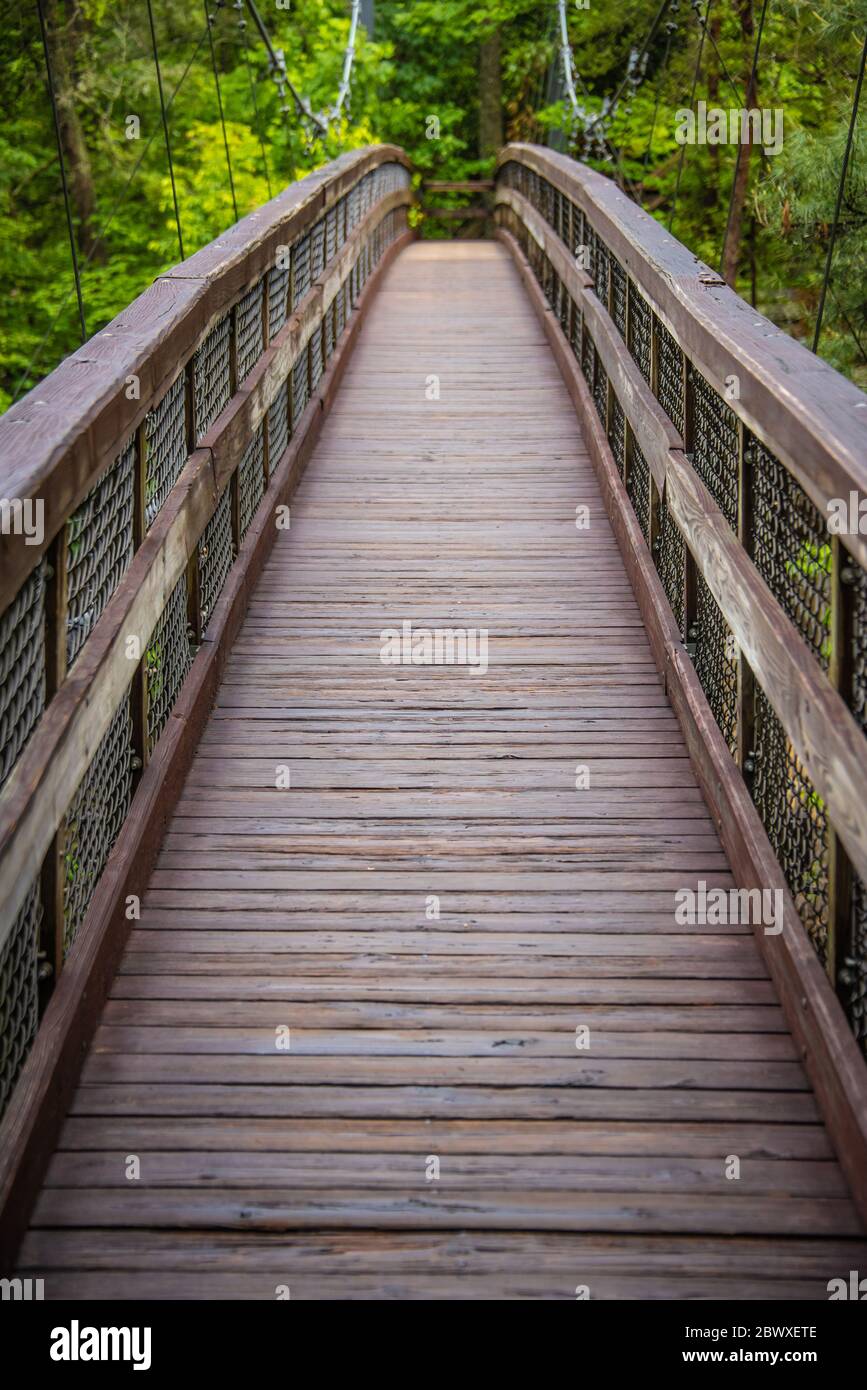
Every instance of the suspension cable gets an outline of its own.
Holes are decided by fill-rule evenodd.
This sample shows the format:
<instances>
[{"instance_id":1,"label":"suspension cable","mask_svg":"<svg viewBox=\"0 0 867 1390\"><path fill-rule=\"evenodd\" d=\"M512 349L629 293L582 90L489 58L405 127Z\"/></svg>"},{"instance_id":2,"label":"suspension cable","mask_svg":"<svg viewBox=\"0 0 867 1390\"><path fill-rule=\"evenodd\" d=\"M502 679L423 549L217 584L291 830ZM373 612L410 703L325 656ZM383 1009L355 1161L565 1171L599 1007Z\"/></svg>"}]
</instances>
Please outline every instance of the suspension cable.
<instances>
[{"instance_id":1,"label":"suspension cable","mask_svg":"<svg viewBox=\"0 0 867 1390\"><path fill-rule=\"evenodd\" d=\"M593 136L598 149L606 160L613 160L623 181L623 186L632 200L638 202L635 187L628 175L617 148L612 144L603 128ZM589 103L592 99L589 91L574 60L568 40L568 29L566 29L568 58L573 79L573 93L576 79L585 99ZM576 119L582 122L584 136L588 136L589 130L587 119L589 107L582 108L576 97L572 112L573 118L572 134L574 134L574 123ZM565 0L557 0L561 23L561 36L563 33L563 22L565 18Z\"/></svg>"},{"instance_id":2,"label":"suspension cable","mask_svg":"<svg viewBox=\"0 0 867 1390\"><path fill-rule=\"evenodd\" d=\"M243 15L244 5L244 0L235 0L234 7L238 14L237 24L242 37L243 54L249 83L254 114L254 128L258 137L261 151L269 199L273 197L272 187L264 138L259 113L255 82L249 55L249 45L246 29L246 22Z\"/></svg>"},{"instance_id":3,"label":"suspension cable","mask_svg":"<svg viewBox=\"0 0 867 1390\"><path fill-rule=\"evenodd\" d=\"M703 20L696 12L701 34L691 89L689 104L689 108L693 109L700 70L705 38L708 28L708 20L713 0L708 0ZM672 205L667 224L667 230L671 233L679 195L686 151L686 142L681 145L675 188Z\"/></svg>"},{"instance_id":4,"label":"suspension cable","mask_svg":"<svg viewBox=\"0 0 867 1390\"><path fill-rule=\"evenodd\" d=\"M229 185L235 220L238 221L238 210L233 175L221 90L213 33L213 24L216 14L212 16L209 10L209 0L203 0L215 87L227 167ZM215 11L222 7L223 0L216 0Z\"/></svg>"},{"instance_id":5,"label":"suspension cable","mask_svg":"<svg viewBox=\"0 0 867 1390\"><path fill-rule=\"evenodd\" d=\"M284 98L287 86L294 101L299 115L309 121L322 135L327 134L327 125L323 118L314 113L309 102L298 91L288 74L283 51L275 48L254 0L246 0L247 6L258 30L269 57L269 68L273 75L282 101L281 111L284 115L288 113ZM243 6L239 4L235 7L239 9Z\"/></svg>"},{"instance_id":6,"label":"suspension cable","mask_svg":"<svg viewBox=\"0 0 867 1390\"><path fill-rule=\"evenodd\" d=\"M656 95L650 134L645 156L639 202L643 205L643 199L655 134L663 86L669 60L672 40L678 26L670 20L667 30L666 47L657 82Z\"/></svg>"},{"instance_id":7,"label":"suspension cable","mask_svg":"<svg viewBox=\"0 0 867 1390\"><path fill-rule=\"evenodd\" d=\"M764 25L769 5L769 0L763 0L754 50L752 64L745 97L745 107L749 108L755 97L757 72ZM742 140L738 143L727 217L720 258L720 275L724 264L729 233L732 221L736 197L738 180L744 146Z\"/></svg>"},{"instance_id":8,"label":"suspension cable","mask_svg":"<svg viewBox=\"0 0 867 1390\"><path fill-rule=\"evenodd\" d=\"M860 99L867 63L867 37L865 37L850 119L833 220L831 229L812 347L813 352L817 353L820 338L836 240L839 224L849 163L853 147Z\"/></svg>"},{"instance_id":9,"label":"suspension cable","mask_svg":"<svg viewBox=\"0 0 867 1390\"><path fill-rule=\"evenodd\" d=\"M355 41L361 10L361 0L352 0L352 10L349 36L344 55L342 74L337 99L328 110L326 117L327 122L338 119L344 103L349 95L352 69L355 55Z\"/></svg>"},{"instance_id":10,"label":"suspension cable","mask_svg":"<svg viewBox=\"0 0 867 1390\"><path fill-rule=\"evenodd\" d=\"M80 272L62 139L59 115L56 98L54 77L43 4L43 0L37 0L41 32L46 66L48 86L58 153L75 289L77 300L82 344L88 339L81 286Z\"/></svg>"},{"instance_id":11,"label":"suspension cable","mask_svg":"<svg viewBox=\"0 0 867 1390\"><path fill-rule=\"evenodd\" d=\"M156 135L156 128L148 137L146 142L111 209L108 217L102 226L83 260L82 265L87 266L95 254L98 247L102 245L131 186L148 153ZM18 382L11 405L19 399L24 384L53 333L59 319L65 309L72 291L68 290L61 302L46 332L35 349ZM170 113L174 102L207 36L203 31L178 81L170 96L166 109Z\"/></svg>"},{"instance_id":12,"label":"suspension cable","mask_svg":"<svg viewBox=\"0 0 867 1390\"><path fill-rule=\"evenodd\" d=\"M640 51L635 56L635 49L630 55L626 72L605 111L600 112L591 120L589 128L591 132L597 123L604 117L610 121L615 113L621 97L625 89L634 79L634 74L643 72L642 65L646 60L650 45L664 16L672 0L661 0L660 6L654 18Z\"/></svg>"},{"instance_id":13,"label":"suspension cable","mask_svg":"<svg viewBox=\"0 0 867 1390\"><path fill-rule=\"evenodd\" d=\"M166 107L164 97L156 34L152 6L152 0L146 0L157 80L164 136L171 184L178 241L181 262L185 259L179 209L177 196Z\"/></svg>"}]
</instances>

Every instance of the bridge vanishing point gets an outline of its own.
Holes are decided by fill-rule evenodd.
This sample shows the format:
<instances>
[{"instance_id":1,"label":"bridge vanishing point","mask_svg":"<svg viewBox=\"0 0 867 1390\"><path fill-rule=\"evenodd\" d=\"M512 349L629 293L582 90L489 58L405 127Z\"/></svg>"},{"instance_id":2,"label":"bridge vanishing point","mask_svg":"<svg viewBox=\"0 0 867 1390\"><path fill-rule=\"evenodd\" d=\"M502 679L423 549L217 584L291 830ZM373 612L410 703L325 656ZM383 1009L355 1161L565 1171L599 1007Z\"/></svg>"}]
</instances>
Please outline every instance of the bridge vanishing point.
<instances>
[{"instance_id":1,"label":"bridge vanishing point","mask_svg":"<svg viewBox=\"0 0 867 1390\"><path fill-rule=\"evenodd\" d=\"M827 1299L829 1281L867 1267L867 814L867 537L828 531L829 502L867 494L867 397L753 310L603 176L546 149L516 144L500 155L487 239L420 242L406 222L413 195L406 157L390 145L350 153L299 182L163 277L0 420L0 491L44 504L44 538L4 535L0 558L0 1078L4 1103L0 1189L4 1271L44 1279L47 1298L325 1298L678 1298ZM424 631L469 632L467 662L383 661L384 632L409 624L423 656ZM729 908L758 900L732 890L763 890L776 911L756 922ZM690 921L675 907L685 889L724 908Z\"/></svg>"}]
</instances>

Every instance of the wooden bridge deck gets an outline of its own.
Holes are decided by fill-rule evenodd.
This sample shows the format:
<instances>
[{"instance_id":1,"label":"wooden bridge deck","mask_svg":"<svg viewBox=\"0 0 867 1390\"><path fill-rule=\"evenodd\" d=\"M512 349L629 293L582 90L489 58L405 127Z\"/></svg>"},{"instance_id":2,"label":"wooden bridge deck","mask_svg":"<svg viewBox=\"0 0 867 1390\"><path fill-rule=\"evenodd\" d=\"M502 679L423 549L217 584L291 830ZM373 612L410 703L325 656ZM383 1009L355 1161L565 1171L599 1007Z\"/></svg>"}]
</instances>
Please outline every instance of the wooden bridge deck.
<instances>
[{"instance_id":1,"label":"wooden bridge deck","mask_svg":"<svg viewBox=\"0 0 867 1390\"><path fill-rule=\"evenodd\" d=\"M658 676L567 393L511 261L496 243L415 244L391 268L251 606L89 1057L21 1255L22 1269L45 1276L47 1297L271 1297L286 1284L294 1297L573 1297L581 1284L595 1297L827 1297L826 1282L865 1263L858 1221L750 930L675 926L675 888L733 884ZM407 620L415 626L488 629L490 669L381 664L380 631ZM576 530L575 507L590 505L591 529ZM576 790L576 764L590 768L590 789ZM741 1159L738 1181L724 1173L730 1155ZM575 1048L580 1026L590 1028L589 1050ZM292 785L274 786L283 765Z\"/></svg>"}]
</instances>

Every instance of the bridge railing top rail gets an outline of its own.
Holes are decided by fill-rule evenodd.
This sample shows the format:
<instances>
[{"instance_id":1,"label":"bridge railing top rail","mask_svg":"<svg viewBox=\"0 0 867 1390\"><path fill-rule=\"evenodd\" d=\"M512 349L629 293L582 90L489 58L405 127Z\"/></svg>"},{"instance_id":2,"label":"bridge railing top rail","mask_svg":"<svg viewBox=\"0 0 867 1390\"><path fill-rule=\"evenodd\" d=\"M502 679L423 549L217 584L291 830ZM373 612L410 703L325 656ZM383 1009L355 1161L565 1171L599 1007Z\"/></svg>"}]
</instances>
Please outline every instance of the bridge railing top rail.
<instances>
[{"instance_id":1,"label":"bridge railing top rail","mask_svg":"<svg viewBox=\"0 0 867 1390\"><path fill-rule=\"evenodd\" d=\"M245 584L275 536L279 518L359 320L361 302L385 255L407 235L407 208L412 199L407 157L392 145L353 151L305 178L160 279L0 420L0 491L4 534L0 540L0 1113L18 1075L52 983L83 936L93 942L119 907L108 864L115 846L124 865L138 864L159 778L177 777L197 696L244 602Z\"/></svg>"},{"instance_id":2,"label":"bridge railing top rail","mask_svg":"<svg viewBox=\"0 0 867 1390\"><path fill-rule=\"evenodd\" d=\"M734 383L725 400L752 435L773 451L824 515L832 499L847 499L852 489L867 498L867 396L846 378L741 298L710 268L624 193L613 180L562 154L536 146L517 143L504 147L498 159L499 177L510 163L517 163L541 176L581 208L608 249L696 368L722 391L728 381ZM841 534L842 544L867 568L867 521L864 532Z\"/></svg>"},{"instance_id":3,"label":"bridge railing top rail","mask_svg":"<svg viewBox=\"0 0 867 1390\"><path fill-rule=\"evenodd\" d=\"M867 497L867 395L753 309L605 177L559 154L532 146L512 145L499 158L495 219L543 293L563 336L553 333L578 402L589 401L588 432L596 442L610 506L628 553L658 660L688 704L697 690L693 751L707 769L706 788L741 880L788 888L795 926L782 939L788 960L800 960L804 929L813 949L807 974L816 984L815 957L844 1007L855 1036L867 1051L867 538L860 528L860 502ZM816 1008L820 992L805 990L804 1007Z\"/></svg>"},{"instance_id":4,"label":"bridge railing top rail","mask_svg":"<svg viewBox=\"0 0 867 1390\"><path fill-rule=\"evenodd\" d=\"M385 163L411 167L406 154L394 145L376 145L348 152L290 186L181 263L163 273L119 315L67 358L41 383L0 417L0 494L7 499L38 500L45 508L42 540L22 546L9 536L0 550L0 614L5 609L60 528L166 391L218 320L277 263L279 247L289 246L337 207L366 174Z\"/></svg>"}]
</instances>

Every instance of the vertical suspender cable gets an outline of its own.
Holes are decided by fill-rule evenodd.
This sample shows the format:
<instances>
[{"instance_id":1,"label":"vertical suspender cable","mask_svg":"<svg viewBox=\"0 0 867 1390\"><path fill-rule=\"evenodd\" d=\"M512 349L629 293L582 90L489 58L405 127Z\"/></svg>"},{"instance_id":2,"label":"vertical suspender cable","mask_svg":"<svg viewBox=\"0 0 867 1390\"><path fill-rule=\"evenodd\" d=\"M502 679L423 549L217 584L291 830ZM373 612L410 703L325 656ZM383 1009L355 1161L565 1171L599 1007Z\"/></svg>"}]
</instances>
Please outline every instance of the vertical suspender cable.
<instances>
[{"instance_id":1,"label":"vertical suspender cable","mask_svg":"<svg viewBox=\"0 0 867 1390\"><path fill-rule=\"evenodd\" d=\"M37 0L41 32L59 161L67 224L68 234L79 315L82 344L87 340L87 332L81 286L80 272L62 141L48 37L43 5L43 0Z\"/></svg>"},{"instance_id":2,"label":"vertical suspender cable","mask_svg":"<svg viewBox=\"0 0 867 1390\"><path fill-rule=\"evenodd\" d=\"M159 95L163 127L174 207L178 241L181 261L185 260L178 202L176 188L168 123L163 90L152 4L152 0L147 0L147 6Z\"/></svg>"},{"instance_id":3,"label":"vertical suspender cable","mask_svg":"<svg viewBox=\"0 0 867 1390\"><path fill-rule=\"evenodd\" d=\"M713 0L708 0L703 20L699 21L701 30L701 34L689 102L689 108L693 109L701 65L705 36L708 30L708 22ZM671 233L678 200L686 150L686 142L681 147L678 165L676 183L672 205L667 224L667 230Z\"/></svg>"},{"instance_id":4,"label":"vertical suspender cable","mask_svg":"<svg viewBox=\"0 0 867 1390\"><path fill-rule=\"evenodd\" d=\"M749 80L745 97L745 108L749 109L754 98L756 89L756 79L764 25L770 0L763 0ZM743 144L740 140L738 144L727 218L720 260L720 274L722 272L735 201L737 185L743 150Z\"/></svg>"},{"instance_id":5,"label":"vertical suspender cable","mask_svg":"<svg viewBox=\"0 0 867 1390\"><path fill-rule=\"evenodd\" d=\"M667 37L664 56L657 83L656 96L652 120L651 131L645 156L639 200L639 205L643 204L643 200L645 189L645 182L647 177L659 112L663 83L666 74L673 34L673 30L669 29Z\"/></svg>"},{"instance_id":6,"label":"vertical suspender cable","mask_svg":"<svg viewBox=\"0 0 867 1390\"><path fill-rule=\"evenodd\" d=\"M212 27L212 22L208 6L209 0L203 0L216 93L227 166L229 184L235 219L236 223L238 219L238 212L229 146L225 121Z\"/></svg>"},{"instance_id":7,"label":"vertical suspender cable","mask_svg":"<svg viewBox=\"0 0 867 1390\"><path fill-rule=\"evenodd\" d=\"M249 57L249 49L246 30L246 22L243 17L244 0L235 0L235 8L239 12L238 25L241 32L245 64L248 76L254 113L254 126L260 145L269 199L273 196L267 156L259 118L259 112L254 79Z\"/></svg>"},{"instance_id":8,"label":"vertical suspender cable","mask_svg":"<svg viewBox=\"0 0 867 1390\"><path fill-rule=\"evenodd\" d=\"M819 343L830 276L849 163L853 146L861 93L867 64L867 38L866 36L861 58L840 179L828 249L812 347L813 353L817 352Z\"/></svg>"}]
</instances>

